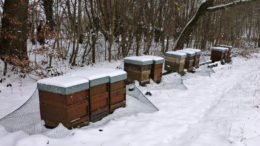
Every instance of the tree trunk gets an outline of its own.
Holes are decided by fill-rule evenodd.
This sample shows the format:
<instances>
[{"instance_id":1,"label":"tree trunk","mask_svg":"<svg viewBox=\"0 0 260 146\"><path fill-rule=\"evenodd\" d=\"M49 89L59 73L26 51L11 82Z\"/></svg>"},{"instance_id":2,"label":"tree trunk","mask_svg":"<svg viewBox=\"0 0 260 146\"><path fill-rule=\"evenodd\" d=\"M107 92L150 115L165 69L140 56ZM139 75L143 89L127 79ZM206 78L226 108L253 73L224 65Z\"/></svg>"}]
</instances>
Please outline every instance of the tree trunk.
<instances>
[{"instance_id":1,"label":"tree trunk","mask_svg":"<svg viewBox=\"0 0 260 146\"><path fill-rule=\"evenodd\" d=\"M81 46L79 46L81 34L81 17L82 17L81 13L82 13L81 8L82 4L81 6L82 3L82 0L78 0L78 18L77 33L77 44L76 49L74 53L74 57L73 59L72 66L76 65L76 61L79 50L79 47Z\"/></svg>"},{"instance_id":2,"label":"tree trunk","mask_svg":"<svg viewBox=\"0 0 260 146\"><path fill-rule=\"evenodd\" d=\"M260 9L258 12L258 47L260 47Z\"/></svg>"},{"instance_id":3,"label":"tree trunk","mask_svg":"<svg viewBox=\"0 0 260 146\"><path fill-rule=\"evenodd\" d=\"M213 6L213 4L214 0L207 0L201 4L197 12L192 18L186 25L177 39L173 48L174 50L178 50L183 48L184 44L189 38L193 30L196 26L198 21L199 21L200 17L205 15L208 12L214 12L220 10L227 9L225 8L233 7L238 5L245 4L257 1L260 1L258 0L237 0L229 3L216 6Z\"/></svg>"},{"instance_id":4,"label":"tree trunk","mask_svg":"<svg viewBox=\"0 0 260 146\"><path fill-rule=\"evenodd\" d=\"M202 3L202 4L199 8L197 12L187 24L184 28L183 30L176 41L175 45L173 49L175 50L179 50L183 48L185 42L189 39L190 35L192 32L194 28L195 26L196 28L197 22L198 22L200 17L204 15L207 11L207 9L213 5L214 0L207 0L206 2Z\"/></svg>"},{"instance_id":5,"label":"tree trunk","mask_svg":"<svg viewBox=\"0 0 260 146\"><path fill-rule=\"evenodd\" d=\"M29 0L5 0L3 9L2 28L1 39L0 48L1 52L0 53L2 59L5 58L4 60L15 65L17 65L11 60L20 60L19 63L20 63L24 60L28 60L27 52L27 48L28 26L28 6Z\"/></svg>"},{"instance_id":6,"label":"tree trunk","mask_svg":"<svg viewBox=\"0 0 260 146\"><path fill-rule=\"evenodd\" d=\"M43 4L46 17L47 22L46 23L50 28L53 32L53 30L55 25L53 18L53 7L52 9L53 5L53 0L43 0Z\"/></svg>"}]
</instances>

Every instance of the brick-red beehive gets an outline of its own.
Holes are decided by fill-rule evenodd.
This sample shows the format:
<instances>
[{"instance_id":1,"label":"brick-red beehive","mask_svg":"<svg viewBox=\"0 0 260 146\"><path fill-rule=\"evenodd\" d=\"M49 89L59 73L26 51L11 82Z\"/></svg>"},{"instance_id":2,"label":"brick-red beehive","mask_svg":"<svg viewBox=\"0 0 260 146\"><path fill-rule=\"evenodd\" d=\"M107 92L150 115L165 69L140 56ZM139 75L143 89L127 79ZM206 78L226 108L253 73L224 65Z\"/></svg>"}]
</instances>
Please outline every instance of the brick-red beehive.
<instances>
[{"instance_id":1,"label":"brick-red beehive","mask_svg":"<svg viewBox=\"0 0 260 146\"><path fill-rule=\"evenodd\" d=\"M177 72L181 74L184 72L185 61L187 56L186 53L174 51L170 51L165 53L166 58L165 65L165 70L167 70L169 72Z\"/></svg>"},{"instance_id":2,"label":"brick-red beehive","mask_svg":"<svg viewBox=\"0 0 260 146\"><path fill-rule=\"evenodd\" d=\"M222 45L219 46L222 47L228 48L228 50L225 55L225 62L228 63L232 62L232 57L231 56L232 50L232 46Z\"/></svg>"},{"instance_id":3,"label":"brick-red beehive","mask_svg":"<svg viewBox=\"0 0 260 146\"><path fill-rule=\"evenodd\" d=\"M142 85L144 85L150 82L151 70L153 62L153 60L149 58L142 57L136 56L132 56L134 57L128 57L124 59L124 69L127 73L127 81L131 83L135 81L136 79Z\"/></svg>"},{"instance_id":4,"label":"brick-red beehive","mask_svg":"<svg viewBox=\"0 0 260 146\"><path fill-rule=\"evenodd\" d=\"M77 77L56 77L54 78L45 79L38 81L38 86L40 103L40 107L41 119L45 121L45 125L52 128L56 127L61 122L65 127L69 128L82 126L88 124L89 120L89 81L85 79Z\"/></svg>"},{"instance_id":5,"label":"brick-red beehive","mask_svg":"<svg viewBox=\"0 0 260 146\"><path fill-rule=\"evenodd\" d=\"M161 82L162 75L163 63L165 62L164 58L153 56L150 57L153 59L152 69L151 67L151 77L154 82L159 83Z\"/></svg>"},{"instance_id":6,"label":"brick-red beehive","mask_svg":"<svg viewBox=\"0 0 260 146\"><path fill-rule=\"evenodd\" d=\"M90 90L89 88L90 95L89 99L90 107L90 121L93 122L100 120L109 114L109 76L105 74L98 74L100 75L95 75L87 76L89 80L90 84Z\"/></svg>"},{"instance_id":7,"label":"brick-red beehive","mask_svg":"<svg viewBox=\"0 0 260 146\"><path fill-rule=\"evenodd\" d=\"M222 47L212 47L211 50L211 58L212 62L221 61L221 62L225 62L225 59L228 52L228 48Z\"/></svg>"},{"instance_id":8,"label":"brick-red beehive","mask_svg":"<svg viewBox=\"0 0 260 146\"><path fill-rule=\"evenodd\" d=\"M185 70L186 68L188 72L193 71L194 64L195 58L196 53L194 51L188 50L180 50L180 52L186 53L187 56L185 62Z\"/></svg>"},{"instance_id":9,"label":"brick-red beehive","mask_svg":"<svg viewBox=\"0 0 260 146\"><path fill-rule=\"evenodd\" d=\"M187 48L183 50L189 50L195 52L194 62L193 65L195 68L199 68L200 57L201 55L201 50L197 49L190 48Z\"/></svg>"},{"instance_id":10,"label":"brick-red beehive","mask_svg":"<svg viewBox=\"0 0 260 146\"><path fill-rule=\"evenodd\" d=\"M112 113L117 109L121 107L125 107L126 105L126 84L125 84L127 77L127 73L123 71L115 71L110 74L110 86L109 91L110 95L109 102L109 109L110 113Z\"/></svg>"}]
</instances>

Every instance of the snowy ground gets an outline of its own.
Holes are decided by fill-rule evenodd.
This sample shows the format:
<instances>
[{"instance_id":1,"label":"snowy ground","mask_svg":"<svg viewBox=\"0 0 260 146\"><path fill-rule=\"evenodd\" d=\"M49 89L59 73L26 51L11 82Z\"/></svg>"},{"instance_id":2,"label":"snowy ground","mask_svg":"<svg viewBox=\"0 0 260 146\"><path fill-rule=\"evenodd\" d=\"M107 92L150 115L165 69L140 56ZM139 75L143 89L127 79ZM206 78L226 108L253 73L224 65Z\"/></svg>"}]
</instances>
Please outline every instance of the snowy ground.
<instances>
[{"instance_id":1,"label":"snowy ground","mask_svg":"<svg viewBox=\"0 0 260 146\"><path fill-rule=\"evenodd\" d=\"M131 99L127 103L127 108L117 110L116 113L95 124L92 124L88 127L67 131L60 126L54 131L63 136L56 138L44 133L42 134L29 135L21 131L10 133L0 126L0 146L56 146L60 145L65 146L84 146L88 145L93 146L156 146L158 145L163 146L259 146L260 140L260 54L254 54L251 59L239 58L241 57L234 58L232 65L219 66L213 69L217 72L209 76L203 73L187 74L184 78L184 83L188 89L182 88L175 88L176 80L176 74L171 74L163 77L162 83L158 85L154 84L149 85L145 88L142 87L143 92L149 91L153 94L149 99L161 110L153 113L147 113L142 111L141 105ZM127 115L126 109L136 109L141 111L134 114ZM0 107L6 103L0 102ZM66 133L64 137L62 131Z\"/></svg>"}]
</instances>

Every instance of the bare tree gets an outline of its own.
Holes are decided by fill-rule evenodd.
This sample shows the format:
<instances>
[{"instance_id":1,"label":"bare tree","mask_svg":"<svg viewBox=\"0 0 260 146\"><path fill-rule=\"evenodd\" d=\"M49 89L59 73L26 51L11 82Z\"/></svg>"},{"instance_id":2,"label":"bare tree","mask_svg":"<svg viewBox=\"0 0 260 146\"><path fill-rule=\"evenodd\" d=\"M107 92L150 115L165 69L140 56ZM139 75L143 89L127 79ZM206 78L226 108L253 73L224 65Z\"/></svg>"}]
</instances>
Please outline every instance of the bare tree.
<instances>
[{"instance_id":1,"label":"bare tree","mask_svg":"<svg viewBox=\"0 0 260 146\"><path fill-rule=\"evenodd\" d=\"M28 26L28 8L29 0L6 0L4 3L3 11L2 26L1 38L0 49L0 54L2 59L5 63L5 67L4 74L6 74L7 70L7 63L10 63L16 65L23 65L24 61L28 60L27 52L27 48Z\"/></svg>"},{"instance_id":2,"label":"bare tree","mask_svg":"<svg viewBox=\"0 0 260 146\"><path fill-rule=\"evenodd\" d=\"M173 49L175 50L182 49L183 47L184 42L189 38L194 28L195 26L196 28L197 23L202 16L205 15L206 12L213 12L224 9L231 7L233 7L241 4L245 4L256 1L260 1L258 0L236 0L236 1L221 5L213 6L213 4L214 0L207 0L201 4L198 10L191 20L190 20L184 28L180 35L177 39L175 45Z\"/></svg>"}]
</instances>

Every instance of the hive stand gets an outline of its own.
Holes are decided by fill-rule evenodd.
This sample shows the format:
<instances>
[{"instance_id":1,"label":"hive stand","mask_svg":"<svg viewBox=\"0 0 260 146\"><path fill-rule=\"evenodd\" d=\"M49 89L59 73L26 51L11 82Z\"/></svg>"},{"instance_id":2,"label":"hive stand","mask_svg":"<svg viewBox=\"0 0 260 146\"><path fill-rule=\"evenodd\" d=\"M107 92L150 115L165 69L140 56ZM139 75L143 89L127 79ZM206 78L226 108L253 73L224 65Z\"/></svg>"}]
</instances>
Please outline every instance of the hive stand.
<instances>
[{"instance_id":1,"label":"hive stand","mask_svg":"<svg viewBox=\"0 0 260 146\"><path fill-rule=\"evenodd\" d=\"M227 55L228 49L229 48L221 47L212 47L211 50L211 59L213 63L218 61L222 61L220 62L225 63L226 53Z\"/></svg>"},{"instance_id":2,"label":"hive stand","mask_svg":"<svg viewBox=\"0 0 260 146\"><path fill-rule=\"evenodd\" d=\"M153 62L154 61L150 58L141 57L135 56L131 56L133 57L126 57L124 60L124 69L127 73L127 82L132 83L136 80L139 81L140 84L143 85L150 83L151 70Z\"/></svg>"},{"instance_id":3,"label":"hive stand","mask_svg":"<svg viewBox=\"0 0 260 146\"><path fill-rule=\"evenodd\" d=\"M89 80L77 77L68 77L70 78L62 77L54 77L56 78L51 78L40 80L37 84L39 92L40 108L41 119L45 121L45 126L51 128L56 128L60 122L67 128L79 127L83 126L88 125L89 121Z\"/></svg>"},{"instance_id":4,"label":"hive stand","mask_svg":"<svg viewBox=\"0 0 260 146\"><path fill-rule=\"evenodd\" d=\"M193 51L189 50L178 50L181 52L186 53L187 56L185 62L185 70L186 68L188 72L192 72L193 70L195 59L195 55L197 54Z\"/></svg>"},{"instance_id":5,"label":"hive stand","mask_svg":"<svg viewBox=\"0 0 260 146\"><path fill-rule=\"evenodd\" d=\"M177 72L181 74L185 73L184 72L185 61L187 56L186 53L174 51L170 51L165 53L166 58L165 65L165 70L167 70L167 72Z\"/></svg>"},{"instance_id":6,"label":"hive stand","mask_svg":"<svg viewBox=\"0 0 260 146\"><path fill-rule=\"evenodd\" d=\"M109 97L109 112L112 113L117 109L121 107L125 107L126 105L126 85L127 73L125 71L121 71L119 70L114 72L113 72L109 74L110 80Z\"/></svg>"}]
</instances>

